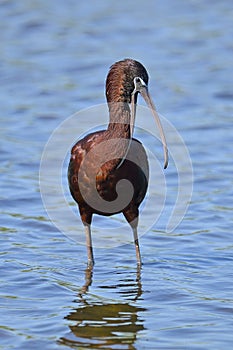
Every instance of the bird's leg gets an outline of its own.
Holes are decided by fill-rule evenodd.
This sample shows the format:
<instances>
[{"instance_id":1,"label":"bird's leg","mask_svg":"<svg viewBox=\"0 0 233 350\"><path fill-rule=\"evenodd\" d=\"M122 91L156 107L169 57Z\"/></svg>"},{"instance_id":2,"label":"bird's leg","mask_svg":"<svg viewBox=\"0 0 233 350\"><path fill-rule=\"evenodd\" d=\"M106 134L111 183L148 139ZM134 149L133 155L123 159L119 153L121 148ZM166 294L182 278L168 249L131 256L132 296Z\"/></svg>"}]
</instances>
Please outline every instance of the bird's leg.
<instances>
[{"instance_id":1,"label":"bird's leg","mask_svg":"<svg viewBox=\"0 0 233 350\"><path fill-rule=\"evenodd\" d=\"M94 264L93 250L92 245L91 231L92 213L86 206L79 206L80 215L84 226L85 227L86 243L87 251L88 263L88 268L92 268Z\"/></svg>"},{"instance_id":2,"label":"bird's leg","mask_svg":"<svg viewBox=\"0 0 233 350\"><path fill-rule=\"evenodd\" d=\"M89 268L93 267L94 263L93 250L92 244L91 231L91 225L86 223L84 223L86 239L87 254L88 260L88 266Z\"/></svg>"},{"instance_id":3,"label":"bird's leg","mask_svg":"<svg viewBox=\"0 0 233 350\"><path fill-rule=\"evenodd\" d=\"M133 227L133 231L134 239L136 254L137 262L138 266L142 266L140 265L142 264L140 251L138 238L137 227Z\"/></svg>"},{"instance_id":4,"label":"bird's leg","mask_svg":"<svg viewBox=\"0 0 233 350\"><path fill-rule=\"evenodd\" d=\"M126 219L130 225L133 231L134 241L136 253L137 262L138 266L141 266L142 264L140 251L139 244L137 229L138 223L138 208L132 207L134 208L127 208L129 209L123 212L123 213Z\"/></svg>"}]
</instances>

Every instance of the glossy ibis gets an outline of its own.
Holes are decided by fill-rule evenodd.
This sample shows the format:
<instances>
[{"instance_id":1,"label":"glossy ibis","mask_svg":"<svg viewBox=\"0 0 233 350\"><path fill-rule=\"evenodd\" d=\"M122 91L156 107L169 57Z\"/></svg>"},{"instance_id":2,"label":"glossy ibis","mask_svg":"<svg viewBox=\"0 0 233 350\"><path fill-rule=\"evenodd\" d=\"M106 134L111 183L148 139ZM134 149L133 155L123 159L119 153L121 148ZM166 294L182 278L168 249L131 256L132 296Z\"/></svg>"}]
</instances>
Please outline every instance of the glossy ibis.
<instances>
[{"instance_id":1,"label":"glossy ibis","mask_svg":"<svg viewBox=\"0 0 233 350\"><path fill-rule=\"evenodd\" d=\"M141 143L137 140L133 138L133 133L136 110L136 106L138 93L140 93L151 110L156 120L164 150L164 168L166 168L168 163L167 147L165 138L159 118L149 94L148 89L148 73L142 64L132 59L124 59L112 65L106 79L106 95L109 111L109 123L107 129L89 134L75 144L72 149L68 172L68 177L71 194L78 205L82 221L85 227L88 262L89 267L94 264L91 234L91 225L93 213L106 216L122 212L133 230L137 261L140 266L141 260L137 231L139 210L138 209L145 196L148 185L148 163L146 153ZM129 202L119 205L108 210L106 206L99 205L94 203L96 192L103 202L110 205L117 199L119 192L117 188L123 178L131 182L133 188L133 192ZM123 185L121 193L127 194L127 190ZM102 159L98 167L98 155L102 155ZM103 155L107 157L103 163ZM96 149L96 153L90 152ZM85 163L85 167L81 166ZM94 179L94 183L90 178Z\"/></svg>"}]
</instances>

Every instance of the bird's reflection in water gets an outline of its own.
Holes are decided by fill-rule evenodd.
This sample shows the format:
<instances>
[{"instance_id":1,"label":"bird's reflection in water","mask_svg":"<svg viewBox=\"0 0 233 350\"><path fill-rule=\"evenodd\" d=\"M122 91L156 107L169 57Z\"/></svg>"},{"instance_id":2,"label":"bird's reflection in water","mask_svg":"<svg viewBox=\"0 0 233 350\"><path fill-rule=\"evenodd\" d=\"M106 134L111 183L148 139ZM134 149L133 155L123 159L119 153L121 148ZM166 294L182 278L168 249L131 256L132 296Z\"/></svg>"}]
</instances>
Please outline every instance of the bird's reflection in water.
<instances>
[{"instance_id":1,"label":"bird's reflection in water","mask_svg":"<svg viewBox=\"0 0 233 350\"><path fill-rule=\"evenodd\" d=\"M140 280L140 270L139 267L134 276L134 281L128 275L119 280L119 284L114 286L101 286L101 288L119 288L121 296L125 296L121 302L110 299L99 298L97 302L88 296L88 289L92 282L93 273L92 269L85 270L85 283L80 292L79 297L76 301L80 306L75 309L65 318L74 322L69 327L71 331L67 336L60 339L59 343L75 348L81 348L94 349L99 348L114 349L118 348L127 349L135 349L134 345L138 332L144 330L143 319L140 313L147 310L136 305L136 301L142 294L142 288ZM130 275L132 276L132 270Z\"/></svg>"}]
</instances>

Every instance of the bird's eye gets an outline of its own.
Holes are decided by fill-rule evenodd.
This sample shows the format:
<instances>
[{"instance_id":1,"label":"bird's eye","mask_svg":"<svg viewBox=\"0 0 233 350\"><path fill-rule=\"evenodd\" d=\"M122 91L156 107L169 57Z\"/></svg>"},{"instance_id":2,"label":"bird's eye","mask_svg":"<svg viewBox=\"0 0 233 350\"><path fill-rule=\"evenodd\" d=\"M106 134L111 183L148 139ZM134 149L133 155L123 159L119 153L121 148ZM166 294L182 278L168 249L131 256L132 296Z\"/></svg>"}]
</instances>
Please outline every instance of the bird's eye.
<instances>
[{"instance_id":1,"label":"bird's eye","mask_svg":"<svg viewBox=\"0 0 233 350\"><path fill-rule=\"evenodd\" d=\"M133 93L138 92L136 91L141 92L139 91L143 88L141 87L146 87L146 85L143 80L139 77L135 77L133 81L134 83L134 89Z\"/></svg>"}]
</instances>

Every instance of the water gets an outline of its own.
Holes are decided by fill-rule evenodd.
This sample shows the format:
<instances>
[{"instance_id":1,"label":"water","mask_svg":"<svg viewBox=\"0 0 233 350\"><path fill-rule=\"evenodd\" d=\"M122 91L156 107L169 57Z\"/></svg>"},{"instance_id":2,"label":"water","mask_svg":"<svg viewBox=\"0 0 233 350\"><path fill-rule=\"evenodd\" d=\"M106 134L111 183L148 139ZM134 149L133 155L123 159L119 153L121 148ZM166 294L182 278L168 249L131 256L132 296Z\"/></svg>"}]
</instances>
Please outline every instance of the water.
<instances>
[{"instance_id":1,"label":"water","mask_svg":"<svg viewBox=\"0 0 233 350\"><path fill-rule=\"evenodd\" d=\"M97 6L73 1L60 2L30 1L18 2L13 0L0 2L1 30L0 52L1 106L1 293L0 349L60 349L64 348L89 349L231 349L233 340L232 254L233 250L232 229L232 114L233 110L232 69L232 7L230 1L162 1L128 2L100 1ZM54 129L74 112L104 102L104 81L109 65L123 57L132 57L143 62L150 74L150 90L159 110L177 129L185 141L193 163L194 179L193 196L188 210L181 224L170 234L163 230L167 211L172 210L170 198L177 180L172 160L166 174L169 195L164 213L159 221L140 240L144 265L141 271L136 270L134 246L130 244L106 249L95 249L96 264L92 275L86 268L86 248L63 235L48 218L40 197L38 178L40 159L45 144ZM111 219L99 218L99 230L111 224ZM81 236L81 225L77 229Z\"/></svg>"}]
</instances>

